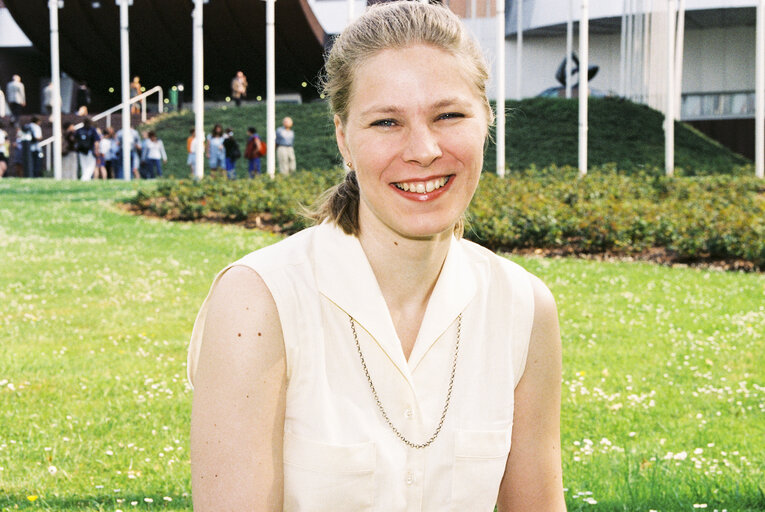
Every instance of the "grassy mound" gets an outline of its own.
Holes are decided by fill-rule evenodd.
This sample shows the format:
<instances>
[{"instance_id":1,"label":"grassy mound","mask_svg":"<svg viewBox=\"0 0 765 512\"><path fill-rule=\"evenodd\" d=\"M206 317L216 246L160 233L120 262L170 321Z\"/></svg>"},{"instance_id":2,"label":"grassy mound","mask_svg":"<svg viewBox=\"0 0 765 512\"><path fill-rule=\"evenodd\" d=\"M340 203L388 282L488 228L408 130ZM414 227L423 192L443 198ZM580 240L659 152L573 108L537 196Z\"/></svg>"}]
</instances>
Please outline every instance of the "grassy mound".
<instances>
[{"instance_id":1,"label":"grassy mound","mask_svg":"<svg viewBox=\"0 0 765 512\"><path fill-rule=\"evenodd\" d=\"M651 170L660 174L664 157L663 115L645 106L614 98L593 98L590 103L590 125L589 158L591 166L596 167L611 163L621 170ZM534 98L518 102L508 102L506 145L507 164L514 170L553 165L577 165L578 131L578 108L576 100ZM341 164L334 137L334 128L326 103L319 102L303 105L277 104L277 120L290 115L295 121L296 140L295 145L298 167L302 169L328 169ZM676 123L676 164L685 175L731 173L738 166L746 165L747 161L689 126ZM193 114L187 112L158 118L153 127L164 140L169 159L168 176L187 177L185 141L194 122ZM205 125L207 133L216 122L233 129L238 142L243 146L246 140L246 127L255 126L263 138L266 130L265 104L211 110L206 112ZM487 170L495 169L495 145L489 141L484 165ZM240 160L237 167L240 174L245 176L246 162Z\"/></svg>"}]
</instances>

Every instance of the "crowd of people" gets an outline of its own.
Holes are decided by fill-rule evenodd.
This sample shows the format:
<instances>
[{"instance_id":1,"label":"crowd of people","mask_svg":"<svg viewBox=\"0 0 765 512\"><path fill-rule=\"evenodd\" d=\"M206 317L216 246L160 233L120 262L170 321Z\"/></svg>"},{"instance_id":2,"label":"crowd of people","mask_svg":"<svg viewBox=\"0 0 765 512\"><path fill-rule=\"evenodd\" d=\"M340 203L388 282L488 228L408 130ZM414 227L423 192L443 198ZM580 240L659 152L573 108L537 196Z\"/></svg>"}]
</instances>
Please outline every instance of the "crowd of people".
<instances>
[{"instance_id":1,"label":"crowd of people","mask_svg":"<svg viewBox=\"0 0 765 512\"><path fill-rule=\"evenodd\" d=\"M229 179L236 179L237 162L243 158L247 161L247 169L249 177L253 178L262 173L261 158L267 154L267 146L258 133L256 127L252 126L247 128L245 148L243 153L231 127L224 129L221 124L215 124L210 133L206 135L204 142L205 152L211 175L223 175L224 170ZM293 147L295 135L293 129L293 120L289 117L285 117L282 121L282 126L276 130L276 154L279 172L284 175L288 175L296 170L296 161ZM191 129L187 140L188 164L192 176L195 175L196 154L195 150L198 146L195 130Z\"/></svg>"},{"instance_id":2,"label":"crowd of people","mask_svg":"<svg viewBox=\"0 0 765 512\"><path fill-rule=\"evenodd\" d=\"M62 125L62 178L71 180L124 179L122 149L122 131L108 127L102 128L95 125L88 114L90 103L90 90L83 81L76 91L77 112L82 120L82 126L77 128L75 122L67 121ZM20 121L27 104L25 87L19 75L14 75L5 88L5 98L10 108L6 120L0 118L0 176L42 177L44 156L40 143L43 139L42 119L50 120L53 91L50 84L43 89L42 100L43 114L31 116L26 124ZM268 147L254 126L248 127L242 147L231 129L218 124L201 141L196 141L195 129L191 130L187 142L188 164L191 176L195 176L196 149L203 144L211 176L224 175L231 179L236 179L238 161L244 158L250 179L262 173L261 158L267 154ZM147 179L163 177L163 166L168 160L163 142L154 131L146 131L141 134L131 128L130 167L128 171L133 179ZM296 162L293 146L295 138L292 119L286 116L276 131L275 152L280 174L287 175L296 170ZM231 81L232 95L238 106L246 96L248 83L245 76L240 70ZM139 77L135 77L131 83L131 97L137 96L142 90Z\"/></svg>"}]
</instances>

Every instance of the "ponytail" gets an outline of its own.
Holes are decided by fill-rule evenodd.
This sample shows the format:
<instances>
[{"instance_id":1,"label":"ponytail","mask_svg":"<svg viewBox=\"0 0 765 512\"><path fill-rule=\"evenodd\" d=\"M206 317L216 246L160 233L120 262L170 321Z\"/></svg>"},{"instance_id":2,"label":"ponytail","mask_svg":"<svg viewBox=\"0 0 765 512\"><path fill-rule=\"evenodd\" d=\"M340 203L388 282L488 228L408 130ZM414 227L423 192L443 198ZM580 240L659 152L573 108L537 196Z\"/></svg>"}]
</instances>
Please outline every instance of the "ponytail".
<instances>
[{"instance_id":1,"label":"ponytail","mask_svg":"<svg viewBox=\"0 0 765 512\"><path fill-rule=\"evenodd\" d=\"M322 194L313 208L307 211L306 215L317 223L321 223L328 220L339 226L346 234L358 236L360 232L358 217L360 194L355 171L350 171L346 175L344 180L339 184L329 189Z\"/></svg>"}]
</instances>

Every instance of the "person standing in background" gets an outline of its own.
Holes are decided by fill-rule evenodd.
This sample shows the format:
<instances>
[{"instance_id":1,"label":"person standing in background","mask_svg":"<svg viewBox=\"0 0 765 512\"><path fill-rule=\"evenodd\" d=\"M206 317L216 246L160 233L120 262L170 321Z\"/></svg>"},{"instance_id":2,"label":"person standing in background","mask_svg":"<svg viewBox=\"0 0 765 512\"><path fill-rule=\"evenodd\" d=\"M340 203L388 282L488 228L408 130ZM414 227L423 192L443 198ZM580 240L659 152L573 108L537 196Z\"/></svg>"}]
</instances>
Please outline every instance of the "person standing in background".
<instances>
[{"instance_id":1,"label":"person standing in background","mask_svg":"<svg viewBox=\"0 0 765 512\"><path fill-rule=\"evenodd\" d=\"M6 90L6 101L8 102L11 112L11 122L15 124L18 123L19 118L26 104L25 86L24 86L19 75L15 74L7 85Z\"/></svg>"},{"instance_id":2,"label":"person standing in background","mask_svg":"<svg viewBox=\"0 0 765 512\"><path fill-rule=\"evenodd\" d=\"M282 126L276 129L276 136L275 143L277 147L276 157L277 157L279 172L284 175L288 175L296 170L296 160L293 146L295 135L292 129L293 125L293 120L289 117L284 117Z\"/></svg>"},{"instance_id":3,"label":"person standing in background","mask_svg":"<svg viewBox=\"0 0 765 512\"><path fill-rule=\"evenodd\" d=\"M63 124L62 145L62 179L69 180L76 180L78 171L78 155L76 147L76 141L74 124L70 121Z\"/></svg>"},{"instance_id":4,"label":"person standing in background","mask_svg":"<svg viewBox=\"0 0 765 512\"><path fill-rule=\"evenodd\" d=\"M130 161L134 179L140 179L139 168L141 153L141 143L139 134L135 128L130 128L130 136L131 140L129 149L131 153ZM121 129L116 132L116 143L118 147L116 156L118 165L116 168L120 179L124 178L122 166L122 131Z\"/></svg>"},{"instance_id":5,"label":"person standing in background","mask_svg":"<svg viewBox=\"0 0 765 512\"><path fill-rule=\"evenodd\" d=\"M42 138L42 130L40 124L40 119L36 116L32 116L30 122L23 127L22 132L24 133L22 147L26 144L26 148L23 149L25 173L27 177L42 177L42 154L39 146L39 142Z\"/></svg>"},{"instance_id":6,"label":"person standing in background","mask_svg":"<svg viewBox=\"0 0 765 512\"><path fill-rule=\"evenodd\" d=\"M91 119L87 116L83 122L83 127L79 128L75 133L76 148L78 155L78 160L81 171L81 175L80 179L83 181L90 181L93 177L97 164L97 155L99 151L98 145L100 137Z\"/></svg>"},{"instance_id":7,"label":"person standing in background","mask_svg":"<svg viewBox=\"0 0 765 512\"><path fill-rule=\"evenodd\" d=\"M215 124L212 131L207 137L207 155L211 172L214 175L222 170L225 165L225 161L226 153L223 145L224 137L223 127L219 124Z\"/></svg>"},{"instance_id":8,"label":"person standing in background","mask_svg":"<svg viewBox=\"0 0 765 512\"><path fill-rule=\"evenodd\" d=\"M85 82L81 82L76 92L76 102L78 111L78 115L83 116L87 116L91 102L91 93L89 88Z\"/></svg>"},{"instance_id":9,"label":"person standing in background","mask_svg":"<svg viewBox=\"0 0 765 512\"><path fill-rule=\"evenodd\" d=\"M250 127L247 129L248 139L245 151L245 156L248 160L248 171L250 178L254 178L255 174L261 174L261 168L260 157L265 155L265 145L260 138L255 127Z\"/></svg>"},{"instance_id":10,"label":"person standing in background","mask_svg":"<svg viewBox=\"0 0 765 512\"><path fill-rule=\"evenodd\" d=\"M0 179L4 176L8 164L9 150L8 134L4 129L4 124L0 121Z\"/></svg>"},{"instance_id":11,"label":"person standing in background","mask_svg":"<svg viewBox=\"0 0 765 512\"><path fill-rule=\"evenodd\" d=\"M144 142L144 146L143 151L145 156L146 168L146 177L150 179L153 178L162 177L162 162L167 163L167 155L164 146L163 141L157 137L157 135L153 130L148 132L148 137Z\"/></svg>"},{"instance_id":12,"label":"person standing in background","mask_svg":"<svg viewBox=\"0 0 765 512\"><path fill-rule=\"evenodd\" d=\"M196 133L195 128L191 128L188 136L186 141L187 155L187 164L190 168L191 177L194 178L195 176L196 158L196 145L197 143L195 135Z\"/></svg>"},{"instance_id":13,"label":"person standing in background","mask_svg":"<svg viewBox=\"0 0 765 512\"><path fill-rule=\"evenodd\" d=\"M231 86L232 96L237 106L237 107L241 106L242 99L246 96L248 84L246 77L242 71L237 71L236 76L232 79Z\"/></svg>"},{"instance_id":14,"label":"person standing in background","mask_svg":"<svg viewBox=\"0 0 765 512\"><path fill-rule=\"evenodd\" d=\"M141 94L142 92L142 88L139 77L135 76L131 82L129 90L131 99ZM140 102L136 102L131 105L131 114L139 114L141 110Z\"/></svg>"},{"instance_id":15,"label":"person standing in background","mask_svg":"<svg viewBox=\"0 0 765 512\"><path fill-rule=\"evenodd\" d=\"M106 152L108 151L111 141L106 141L104 134L100 128L96 127L96 131L98 135L98 150L96 154L96 164L94 176L94 179L107 179L106 160Z\"/></svg>"},{"instance_id":16,"label":"person standing in background","mask_svg":"<svg viewBox=\"0 0 765 512\"><path fill-rule=\"evenodd\" d=\"M234 137L234 133L232 128L227 128L225 137L223 141L223 144L225 152L225 162L228 179L232 180L236 179L236 162L241 156L241 152L238 144Z\"/></svg>"}]
</instances>

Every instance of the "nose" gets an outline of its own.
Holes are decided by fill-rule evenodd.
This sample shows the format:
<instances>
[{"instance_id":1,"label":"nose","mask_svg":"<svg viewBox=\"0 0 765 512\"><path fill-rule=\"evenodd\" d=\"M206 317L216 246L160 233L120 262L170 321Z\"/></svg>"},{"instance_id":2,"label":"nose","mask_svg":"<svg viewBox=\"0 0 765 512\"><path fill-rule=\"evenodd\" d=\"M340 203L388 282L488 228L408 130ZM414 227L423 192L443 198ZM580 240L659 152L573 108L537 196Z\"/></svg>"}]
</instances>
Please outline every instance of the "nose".
<instances>
[{"instance_id":1,"label":"nose","mask_svg":"<svg viewBox=\"0 0 765 512\"><path fill-rule=\"evenodd\" d=\"M439 142L437 135L427 123L411 125L409 130L405 148L402 156L405 161L416 164L423 167L428 167L443 154Z\"/></svg>"}]
</instances>

